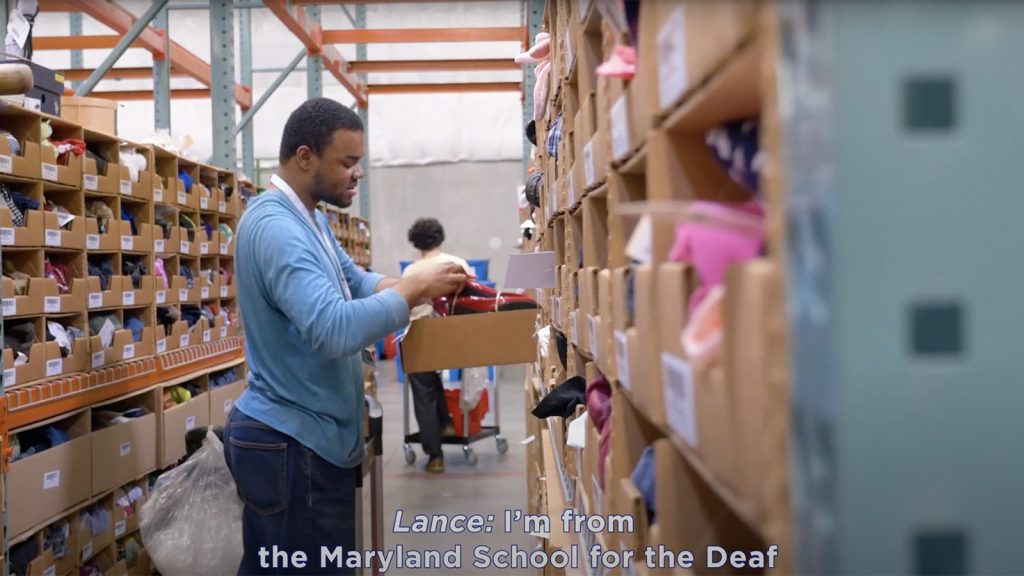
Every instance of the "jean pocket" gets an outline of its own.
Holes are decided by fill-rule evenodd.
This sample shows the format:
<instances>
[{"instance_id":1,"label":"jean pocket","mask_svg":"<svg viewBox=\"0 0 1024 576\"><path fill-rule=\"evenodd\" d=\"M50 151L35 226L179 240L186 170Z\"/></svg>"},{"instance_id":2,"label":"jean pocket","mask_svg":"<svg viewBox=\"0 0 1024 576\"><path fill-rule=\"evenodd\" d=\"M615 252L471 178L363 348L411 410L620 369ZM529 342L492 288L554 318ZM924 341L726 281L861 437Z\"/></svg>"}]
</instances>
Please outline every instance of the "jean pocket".
<instances>
[{"instance_id":1,"label":"jean pocket","mask_svg":"<svg viewBox=\"0 0 1024 576\"><path fill-rule=\"evenodd\" d=\"M285 510L287 502L287 442L279 442L241 438L232 435L228 440L228 449L230 456L232 470L241 500L251 509L261 515L272 515Z\"/></svg>"}]
</instances>

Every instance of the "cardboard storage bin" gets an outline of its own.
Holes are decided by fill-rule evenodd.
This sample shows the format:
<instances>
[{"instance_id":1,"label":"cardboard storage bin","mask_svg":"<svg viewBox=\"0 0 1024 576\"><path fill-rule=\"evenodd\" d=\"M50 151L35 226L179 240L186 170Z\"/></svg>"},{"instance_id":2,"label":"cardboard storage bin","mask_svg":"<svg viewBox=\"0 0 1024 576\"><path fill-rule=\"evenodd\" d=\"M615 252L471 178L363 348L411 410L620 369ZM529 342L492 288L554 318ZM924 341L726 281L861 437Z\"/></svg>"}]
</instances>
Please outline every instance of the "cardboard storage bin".
<instances>
[{"instance_id":1,"label":"cardboard storage bin","mask_svg":"<svg viewBox=\"0 0 1024 576\"><path fill-rule=\"evenodd\" d=\"M414 321L401 344L401 354L404 371L410 373L447 369L525 363L531 363L536 355L536 341L534 337L537 310L531 309L422 319Z\"/></svg>"},{"instance_id":2,"label":"cardboard storage bin","mask_svg":"<svg viewBox=\"0 0 1024 576\"><path fill-rule=\"evenodd\" d=\"M210 413L209 426L224 426L236 400L240 397L246 387L246 368L244 363L234 367L236 378L234 382L221 386L213 387L214 374L209 375L211 379L210 398Z\"/></svg>"},{"instance_id":3,"label":"cardboard storage bin","mask_svg":"<svg viewBox=\"0 0 1024 576\"><path fill-rule=\"evenodd\" d=\"M186 455L185 434L195 428L208 426L210 418L210 396L208 386L208 376L204 375L187 383L197 386L201 393L180 404L172 404L170 391L178 386L169 386L157 389L161 395L160 418L160 451L159 460L161 467L172 466Z\"/></svg>"},{"instance_id":4,"label":"cardboard storage bin","mask_svg":"<svg viewBox=\"0 0 1024 576\"><path fill-rule=\"evenodd\" d=\"M116 118L117 114L117 102L108 99L89 97L63 96L61 104L61 116L71 122L82 125L85 129L108 134L116 134L117 130Z\"/></svg>"},{"instance_id":5,"label":"cardboard storage bin","mask_svg":"<svg viewBox=\"0 0 1024 576\"><path fill-rule=\"evenodd\" d=\"M80 510L72 528L76 533L76 541L78 549L78 565L84 566L114 542L114 514L113 495L108 495L97 502ZM99 522L94 525L91 521L91 517L98 518ZM105 524L102 522L101 518L105 518Z\"/></svg>"},{"instance_id":6,"label":"cardboard storage bin","mask_svg":"<svg viewBox=\"0 0 1024 576\"><path fill-rule=\"evenodd\" d=\"M22 451L28 450L30 446L27 442L32 436L45 434L45 428L52 427L67 435L68 441L47 449L11 462L7 480L9 495L17 496L8 498L8 534L15 538L24 532L85 501L92 495L91 468L90 416L88 411L81 411L53 423L15 431Z\"/></svg>"},{"instance_id":7,"label":"cardboard storage bin","mask_svg":"<svg viewBox=\"0 0 1024 576\"><path fill-rule=\"evenodd\" d=\"M23 546L31 546L38 552L35 558L30 559L25 567L9 565L10 573L24 574L28 576L66 576L77 574L77 536L74 529L75 515L57 521L59 522L68 522L69 532L61 551L48 546L45 537L45 533L50 527L34 534L28 539L11 546L12 558L21 553L17 550Z\"/></svg>"},{"instance_id":8,"label":"cardboard storage bin","mask_svg":"<svg viewBox=\"0 0 1024 576\"><path fill-rule=\"evenodd\" d=\"M149 495L148 481L144 479L116 489L112 495L113 511L113 538L118 539L136 532L140 527L140 512Z\"/></svg>"},{"instance_id":9,"label":"cardboard storage bin","mask_svg":"<svg viewBox=\"0 0 1024 576\"><path fill-rule=\"evenodd\" d=\"M92 452L93 460L92 473L94 493L100 493L131 482L157 468L157 418L160 408L157 391L150 391L108 404L94 407L94 431L92 435ZM125 422L100 429L96 424L97 412L103 410L121 412L133 409L142 409L143 415Z\"/></svg>"}]
</instances>

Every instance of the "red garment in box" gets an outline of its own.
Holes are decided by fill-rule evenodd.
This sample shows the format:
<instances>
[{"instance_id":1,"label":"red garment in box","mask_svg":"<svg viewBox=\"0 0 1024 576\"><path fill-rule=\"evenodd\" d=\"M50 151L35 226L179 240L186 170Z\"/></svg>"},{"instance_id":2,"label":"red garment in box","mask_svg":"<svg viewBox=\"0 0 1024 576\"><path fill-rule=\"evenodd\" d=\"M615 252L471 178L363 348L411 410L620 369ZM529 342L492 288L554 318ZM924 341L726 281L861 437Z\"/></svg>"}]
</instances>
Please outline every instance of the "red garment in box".
<instances>
[{"instance_id":1,"label":"red garment in box","mask_svg":"<svg viewBox=\"0 0 1024 576\"><path fill-rule=\"evenodd\" d=\"M463 417L460 406L461 390L445 390L445 395L446 403L458 436L463 436ZM469 435L473 436L481 431L481 425L483 418L489 410L488 394L488 390L483 390L479 401L476 407L472 410L468 412L469 422Z\"/></svg>"}]
</instances>

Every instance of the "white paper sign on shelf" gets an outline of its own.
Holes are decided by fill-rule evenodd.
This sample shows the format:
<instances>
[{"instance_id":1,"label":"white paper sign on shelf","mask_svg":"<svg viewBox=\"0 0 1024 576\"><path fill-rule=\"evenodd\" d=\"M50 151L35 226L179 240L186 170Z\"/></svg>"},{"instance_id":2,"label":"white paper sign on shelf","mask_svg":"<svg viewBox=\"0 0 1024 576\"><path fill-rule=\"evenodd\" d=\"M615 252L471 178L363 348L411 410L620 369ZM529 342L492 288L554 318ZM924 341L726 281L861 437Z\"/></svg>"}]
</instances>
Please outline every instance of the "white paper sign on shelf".
<instances>
[{"instance_id":1,"label":"white paper sign on shelf","mask_svg":"<svg viewBox=\"0 0 1024 576\"><path fill-rule=\"evenodd\" d=\"M693 380L691 367L687 362L673 355L663 352L661 356L662 366L662 378L667 420L674 431L689 444L695 448L698 444L696 415Z\"/></svg>"},{"instance_id":2,"label":"white paper sign on shelf","mask_svg":"<svg viewBox=\"0 0 1024 576\"><path fill-rule=\"evenodd\" d=\"M123 360L132 360L135 356L135 344L126 344L123 349Z\"/></svg>"},{"instance_id":3,"label":"white paper sign on shelf","mask_svg":"<svg viewBox=\"0 0 1024 576\"><path fill-rule=\"evenodd\" d=\"M577 329L576 318L577 311L572 309L569 313L569 322L570 340L574 345L579 346L579 342Z\"/></svg>"},{"instance_id":4,"label":"white paper sign on shelf","mask_svg":"<svg viewBox=\"0 0 1024 576\"><path fill-rule=\"evenodd\" d=\"M161 239L154 239L154 249L157 253L161 253L165 252L165 240Z\"/></svg>"},{"instance_id":5,"label":"white paper sign on shelf","mask_svg":"<svg viewBox=\"0 0 1024 576\"><path fill-rule=\"evenodd\" d=\"M133 190L132 183L127 180L120 180L120 194L130 196L133 194Z\"/></svg>"},{"instance_id":6,"label":"white paper sign on shelf","mask_svg":"<svg viewBox=\"0 0 1024 576\"><path fill-rule=\"evenodd\" d=\"M597 333L596 320L593 315L588 314L587 320L588 322L588 336L590 351L595 360L599 359L599 354L600 352L598 344L598 337Z\"/></svg>"},{"instance_id":7,"label":"white paper sign on shelf","mask_svg":"<svg viewBox=\"0 0 1024 576\"><path fill-rule=\"evenodd\" d=\"M587 187L593 186L596 182L596 173L593 154L593 140L586 142L583 152L584 157L583 160L584 164L585 182Z\"/></svg>"},{"instance_id":8,"label":"white paper sign on shelf","mask_svg":"<svg viewBox=\"0 0 1024 576\"><path fill-rule=\"evenodd\" d=\"M120 457L124 457L131 454L132 448L132 444L130 440L121 444L119 449Z\"/></svg>"},{"instance_id":9,"label":"white paper sign on shelf","mask_svg":"<svg viewBox=\"0 0 1024 576\"><path fill-rule=\"evenodd\" d=\"M200 254L205 255L209 254L210 246L209 247L209 242L203 242L201 243L200 244Z\"/></svg>"},{"instance_id":10,"label":"white paper sign on shelf","mask_svg":"<svg viewBox=\"0 0 1024 576\"><path fill-rule=\"evenodd\" d=\"M226 201L219 201L218 204L218 211L222 213L226 213L227 211Z\"/></svg>"},{"instance_id":11,"label":"white paper sign on shelf","mask_svg":"<svg viewBox=\"0 0 1024 576\"><path fill-rule=\"evenodd\" d=\"M17 302L16 298L2 298L2 314L4 317L15 316L17 313Z\"/></svg>"},{"instance_id":12,"label":"white paper sign on shelf","mask_svg":"<svg viewBox=\"0 0 1024 576\"><path fill-rule=\"evenodd\" d=\"M54 297L44 297L44 313L49 314L61 313L61 300L59 296Z\"/></svg>"},{"instance_id":13,"label":"white paper sign on shelf","mask_svg":"<svg viewBox=\"0 0 1024 576\"><path fill-rule=\"evenodd\" d=\"M56 564L52 564L42 571L42 575L45 576L56 576Z\"/></svg>"},{"instance_id":14,"label":"white paper sign on shelf","mask_svg":"<svg viewBox=\"0 0 1024 576\"><path fill-rule=\"evenodd\" d=\"M15 244L15 232L14 228L0 228L0 245L4 245L9 246Z\"/></svg>"},{"instance_id":15,"label":"white paper sign on shelf","mask_svg":"<svg viewBox=\"0 0 1024 576\"><path fill-rule=\"evenodd\" d=\"M181 205L187 205L187 194L184 192L178 192L177 196L178 204Z\"/></svg>"},{"instance_id":16,"label":"white paper sign on shelf","mask_svg":"<svg viewBox=\"0 0 1024 576\"><path fill-rule=\"evenodd\" d=\"M11 156L7 155L0 155L0 172L10 174L13 170L13 161Z\"/></svg>"},{"instance_id":17,"label":"white paper sign on shelf","mask_svg":"<svg viewBox=\"0 0 1024 576\"><path fill-rule=\"evenodd\" d=\"M208 299L210 295L209 287L202 287L201 290L201 298L204 299Z\"/></svg>"},{"instance_id":18,"label":"white paper sign on shelf","mask_svg":"<svg viewBox=\"0 0 1024 576\"><path fill-rule=\"evenodd\" d=\"M196 416L189 416L186 419L185 424L186 432L194 429L196 425Z\"/></svg>"},{"instance_id":19,"label":"white paper sign on shelf","mask_svg":"<svg viewBox=\"0 0 1024 576\"><path fill-rule=\"evenodd\" d=\"M158 340L156 346L156 350L157 354L164 354L167 350L167 338L163 338Z\"/></svg>"},{"instance_id":20,"label":"white paper sign on shelf","mask_svg":"<svg viewBox=\"0 0 1024 576\"><path fill-rule=\"evenodd\" d=\"M179 300L183 302L185 302L189 300L189 293L187 289L179 289Z\"/></svg>"},{"instance_id":21,"label":"white paper sign on shelf","mask_svg":"<svg viewBox=\"0 0 1024 576\"><path fill-rule=\"evenodd\" d=\"M105 360L105 353L101 351L102 352L93 353L91 356L91 365L93 369L100 367L104 364Z\"/></svg>"},{"instance_id":22,"label":"white paper sign on shelf","mask_svg":"<svg viewBox=\"0 0 1024 576\"><path fill-rule=\"evenodd\" d=\"M626 335L624 332L617 330L614 333L614 340L616 360L616 372L619 380L623 387L629 389L631 388L628 343Z\"/></svg>"},{"instance_id":23,"label":"white paper sign on shelf","mask_svg":"<svg viewBox=\"0 0 1024 576\"><path fill-rule=\"evenodd\" d=\"M658 85L659 103L662 108L667 108L680 99L688 86L688 73L686 47L685 12L683 6L679 6L671 15L659 31L657 37L658 55Z\"/></svg>"},{"instance_id":24,"label":"white paper sign on shelf","mask_svg":"<svg viewBox=\"0 0 1024 576\"><path fill-rule=\"evenodd\" d=\"M616 101L611 108L610 113L610 127L613 158L617 160L626 155L630 149L630 139L627 108L627 99L624 93Z\"/></svg>"},{"instance_id":25,"label":"white paper sign on shelf","mask_svg":"<svg viewBox=\"0 0 1024 576\"><path fill-rule=\"evenodd\" d=\"M222 298L227 298L228 296L228 287L226 286L221 286L219 290L220 296Z\"/></svg>"},{"instance_id":26,"label":"white paper sign on shelf","mask_svg":"<svg viewBox=\"0 0 1024 576\"><path fill-rule=\"evenodd\" d=\"M160 290L155 293L155 300L157 304L165 304L167 297L167 290Z\"/></svg>"},{"instance_id":27,"label":"white paper sign on shelf","mask_svg":"<svg viewBox=\"0 0 1024 576\"><path fill-rule=\"evenodd\" d=\"M83 174L83 189L88 190L95 191L98 187L98 176L90 174Z\"/></svg>"},{"instance_id":28,"label":"white paper sign on shelf","mask_svg":"<svg viewBox=\"0 0 1024 576\"><path fill-rule=\"evenodd\" d=\"M84 545L81 552L82 560L84 562L91 558L92 554L92 542L90 541Z\"/></svg>"},{"instance_id":29,"label":"white paper sign on shelf","mask_svg":"<svg viewBox=\"0 0 1024 576\"><path fill-rule=\"evenodd\" d=\"M223 403L223 410L225 414L228 414L231 410L233 403L232 399L226 399Z\"/></svg>"},{"instance_id":30,"label":"white paper sign on shelf","mask_svg":"<svg viewBox=\"0 0 1024 576\"><path fill-rule=\"evenodd\" d=\"M58 169L56 165L47 163L42 163L41 165L42 177L47 180L55 181L59 179L58 173Z\"/></svg>"},{"instance_id":31,"label":"white paper sign on shelf","mask_svg":"<svg viewBox=\"0 0 1024 576\"><path fill-rule=\"evenodd\" d=\"M103 297L102 293L90 293L88 297L88 306L90 309L102 307L103 303Z\"/></svg>"},{"instance_id":32,"label":"white paper sign on shelf","mask_svg":"<svg viewBox=\"0 0 1024 576\"><path fill-rule=\"evenodd\" d=\"M188 335L181 335L179 341L179 348L186 348L188 347L190 343L190 339Z\"/></svg>"},{"instance_id":33,"label":"white paper sign on shelf","mask_svg":"<svg viewBox=\"0 0 1024 576\"><path fill-rule=\"evenodd\" d=\"M114 526L114 533L115 537L119 537L123 535L126 531L126 520L121 520L116 522Z\"/></svg>"},{"instance_id":34,"label":"white paper sign on shelf","mask_svg":"<svg viewBox=\"0 0 1024 576\"><path fill-rule=\"evenodd\" d=\"M227 327L221 327L220 330L220 338L223 339L227 338Z\"/></svg>"},{"instance_id":35,"label":"white paper sign on shelf","mask_svg":"<svg viewBox=\"0 0 1024 576\"><path fill-rule=\"evenodd\" d=\"M212 330L208 329L203 331L203 343L208 343L212 341Z\"/></svg>"},{"instance_id":36,"label":"white paper sign on shelf","mask_svg":"<svg viewBox=\"0 0 1024 576\"><path fill-rule=\"evenodd\" d=\"M61 247L61 232L58 230L49 230L49 229L45 231L44 241L46 246L51 247Z\"/></svg>"},{"instance_id":37,"label":"white paper sign on shelf","mask_svg":"<svg viewBox=\"0 0 1024 576\"><path fill-rule=\"evenodd\" d=\"M631 259L643 264L648 264L652 262L653 252L653 224L650 215L643 215L637 223L629 240L625 248L626 255Z\"/></svg>"},{"instance_id":38,"label":"white paper sign on shelf","mask_svg":"<svg viewBox=\"0 0 1024 576\"><path fill-rule=\"evenodd\" d=\"M163 202L163 190L159 188L154 188L153 191L153 197L155 202Z\"/></svg>"},{"instance_id":39,"label":"white paper sign on shelf","mask_svg":"<svg viewBox=\"0 0 1024 576\"><path fill-rule=\"evenodd\" d=\"M567 208L571 208L575 205L576 201L576 193L574 185L574 171L570 170L567 176L567 189L568 203Z\"/></svg>"},{"instance_id":40,"label":"white paper sign on shelf","mask_svg":"<svg viewBox=\"0 0 1024 576\"><path fill-rule=\"evenodd\" d=\"M58 358L46 361L46 377L50 378L61 375L63 371L63 358Z\"/></svg>"},{"instance_id":41,"label":"white paper sign on shelf","mask_svg":"<svg viewBox=\"0 0 1024 576\"><path fill-rule=\"evenodd\" d=\"M205 197L201 197L203 198L200 198L200 205L201 209L208 209L209 199Z\"/></svg>"},{"instance_id":42,"label":"white paper sign on shelf","mask_svg":"<svg viewBox=\"0 0 1024 576\"><path fill-rule=\"evenodd\" d=\"M16 384L16 368L12 368L3 370L3 382L4 386L12 386Z\"/></svg>"},{"instance_id":43,"label":"white paper sign on shelf","mask_svg":"<svg viewBox=\"0 0 1024 576\"><path fill-rule=\"evenodd\" d=\"M93 234L88 234L86 237L86 246L87 250L98 250L100 247L100 240L99 235Z\"/></svg>"},{"instance_id":44,"label":"white paper sign on shelf","mask_svg":"<svg viewBox=\"0 0 1024 576\"><path fill-rule=\"evenodd\" d=\"M220 243L220 254L225 255L229 255L228 244L226 243Z\"/></svg>"},{"instance_id":45,"label":"white paper sign on shelf","mask_svg":"<svg viewBox=\"0 0 1024 576\"><path fill-rule=\"evenodd\" d=\"M135 306L135 291L124 291L122 295L122 304L125 306Z\"/></svg>"},{"instance_id":46,"label":"white paper sign on shelf","mask_svg":"<svg viewBox=\"0 0 1024 576\"><path fill-rule=\"evenodd\" d=\"M130 251L134 249L134 238L129 235L122 235L120 241L121 249Z\"/></svg>"},{"instance_id":47,"label":"white paper sign on shelf","mask_svg":"<svg viewBox=\"0 0 1024 576\"><path fill-rule=\"evenodd\" d=\"M55 470L44 473L43 478L43 489L48 490L56 488L60 486L60 470Z\"/></svg>"},{"instance_id":48,"label":"white paper sign on shelf","mask_svg":"<svg viewBox=\"0 0 1024 576\"><path fill-rule=\"evenodd\" d=\"M191 245L189 241L181 241L180 244L180 252L183 253L187 254L191 252Z\"/></svg>"}]
</instances>

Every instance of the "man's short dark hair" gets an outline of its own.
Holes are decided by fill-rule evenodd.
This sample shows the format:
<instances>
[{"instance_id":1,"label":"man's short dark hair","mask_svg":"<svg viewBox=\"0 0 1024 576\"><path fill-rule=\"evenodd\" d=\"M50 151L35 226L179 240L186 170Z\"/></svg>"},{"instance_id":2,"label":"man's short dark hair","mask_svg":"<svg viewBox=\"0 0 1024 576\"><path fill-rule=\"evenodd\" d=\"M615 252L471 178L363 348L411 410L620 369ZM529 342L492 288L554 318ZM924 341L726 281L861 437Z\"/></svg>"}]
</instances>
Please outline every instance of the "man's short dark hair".
<instances>
[{"instance_id":1,"label":"man's short dark hair","mask_svg":"<svg viewBox=\"0 0 1024 576\"><path fill-rule=\"evenodd\" d=\"M279 160L282 164L290 160L301 146L308 146L318 157L330 143L336 131L343 130L361 132L365 129L357 113L338 102L327 98L314 98L305 102L292 112L285 125L280 145Z\"/></svg>"},{"instance_id":2,"label":"man's short dark hair","mask_svg":"<svg viewBox=\"0 0 1024 576\"><path fill-rule=\"evenodd\" d=\"M439 221L433 218L419 218L408 231L408 239L416 249L423 251L431 250L441 246L445 239L445 235L443 227Z\"/></svg>"}]
</instances>

